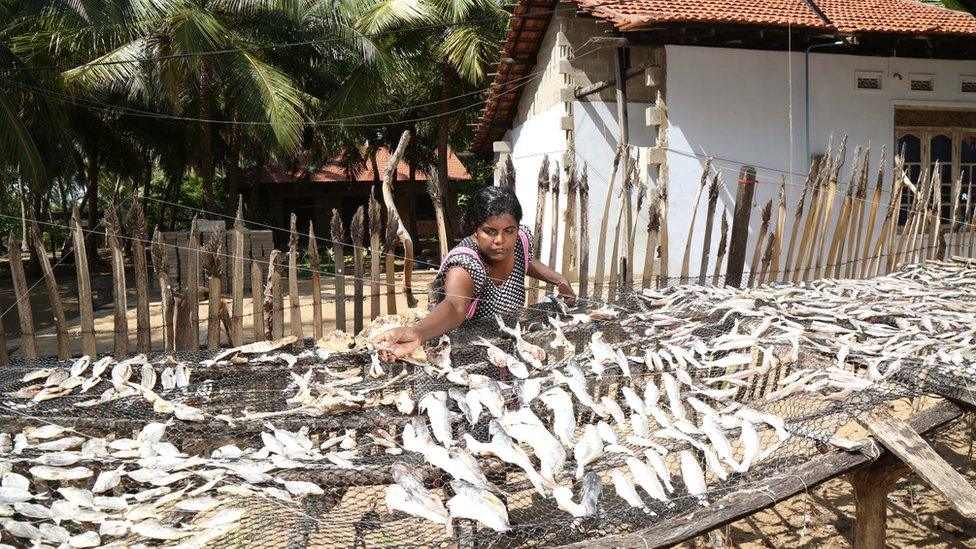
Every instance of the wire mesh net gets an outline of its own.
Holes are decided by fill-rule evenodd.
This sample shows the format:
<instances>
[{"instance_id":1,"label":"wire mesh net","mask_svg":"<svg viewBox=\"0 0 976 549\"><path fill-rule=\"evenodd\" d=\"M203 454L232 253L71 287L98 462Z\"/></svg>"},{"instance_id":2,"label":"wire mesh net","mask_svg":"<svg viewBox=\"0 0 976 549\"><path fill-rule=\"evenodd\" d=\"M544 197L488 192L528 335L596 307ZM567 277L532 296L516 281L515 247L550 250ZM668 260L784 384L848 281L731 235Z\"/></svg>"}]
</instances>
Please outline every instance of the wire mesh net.
<instances>
[{"instance_id":1,"label":"wire mesh net","mask_svg":"<svg viewBox=\"0 0 976 549\"><path fill-rule=\"evenodd\" d=\"M952 395L974 386L973 327L976 323L976 265L932 261L868 280L826 280L743 289L690 285L653 290L618 289L612 302L589 301L574 311L549 300L504 318L471 321L428 349L426 361L383 363L366 343L369 334L411 319L382 318L354 339L334 332L323 341L287 345L255 344L233 352L222 350L58 361L16 359L0 372L0 508L1 542L23 546L39 543L258 546L539 546L564 544L638 530L709 504L727 493L765 486L822 451L853 417L883 402L922 394Z\"/></svg>"}]
</instances>

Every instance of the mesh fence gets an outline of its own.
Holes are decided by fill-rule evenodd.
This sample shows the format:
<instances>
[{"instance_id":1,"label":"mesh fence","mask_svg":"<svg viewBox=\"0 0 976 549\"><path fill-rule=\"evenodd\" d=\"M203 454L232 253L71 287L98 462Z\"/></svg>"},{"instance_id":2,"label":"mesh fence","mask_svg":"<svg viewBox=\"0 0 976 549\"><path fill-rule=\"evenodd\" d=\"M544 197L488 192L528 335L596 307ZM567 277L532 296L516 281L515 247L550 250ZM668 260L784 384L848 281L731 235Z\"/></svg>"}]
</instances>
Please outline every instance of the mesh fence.
<instances>
[{"instance_id":1,"label":"mesh fence","mask_svg":"<svg viewBox=\"0 0 976 549\"><path fill-rule=\"evenodd\" d=\"M640 529L701 507L728 493L765 486L822 451L839 429L864 411L891 399L928 394L949 395L975 386L974 328L976 324L976 265L934 261L868 280L828 280L745 289L690 285L651 291L619 289L613 302L590 302L570 312L551 300L502 319L471 321L428 352L429 363L381 363L365 342L367 336L273 347L67 361L19 359L0 371L0 542L18 546L72 544L299 547L311 546L554 546ZM373 323L373 333L398 321L389 317Z\"/></svg>"}]
</instances>

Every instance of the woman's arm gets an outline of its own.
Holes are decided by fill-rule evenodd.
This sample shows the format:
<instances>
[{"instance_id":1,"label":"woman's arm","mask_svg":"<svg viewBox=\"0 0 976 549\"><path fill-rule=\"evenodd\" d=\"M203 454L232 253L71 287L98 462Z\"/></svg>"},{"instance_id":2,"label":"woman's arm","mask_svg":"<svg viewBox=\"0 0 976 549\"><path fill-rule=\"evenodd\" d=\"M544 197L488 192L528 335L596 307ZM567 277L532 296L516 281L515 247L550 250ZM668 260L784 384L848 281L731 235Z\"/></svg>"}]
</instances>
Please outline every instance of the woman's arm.
<instances>
[{"instance_id":1,"label":"woman's arm","mask_svg":"<svg viewBox=\"0 0 976 549\"><path fill-rule=\"evenodd\" d=\"M568 280L562 275L535 258L531 258L526 274L531 277L556 286L558 292L561 297L572 299L576 299L576 294Z\"/></svg>"},{"instance_id":2,"label":"woman's arm","mask_svg":"<svg viewBox=\"0 0 976 549\"><path fill-rule=\"evenodd\" d=\"M475 290L474 279L462 268L451 268L446 275L444 288L445 298L422 320L409 327L393 329L380 334L372 341L380 350L381 359L391 361L409 355L421 345L458 327L465 320L467 311L472 301Z\"/></svg>"}]
</instances>

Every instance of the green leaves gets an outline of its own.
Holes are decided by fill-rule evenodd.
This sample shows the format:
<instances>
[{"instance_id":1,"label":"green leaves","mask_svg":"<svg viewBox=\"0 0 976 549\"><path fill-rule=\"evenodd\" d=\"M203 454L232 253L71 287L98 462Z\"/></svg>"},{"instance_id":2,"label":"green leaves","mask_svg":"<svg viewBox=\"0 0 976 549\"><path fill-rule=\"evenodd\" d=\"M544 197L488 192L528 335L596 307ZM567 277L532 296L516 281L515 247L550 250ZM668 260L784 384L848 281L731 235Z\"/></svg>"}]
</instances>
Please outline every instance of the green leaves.
<instances>
[{"instance_id":1,"label":"green leaves","mask_svg":"<svg viewBox=\"0 0 976 549\"><path fill-rule=\"evenodd\" d=\"M270 124L271 132L277 145L291 152L299 147L302 127L302 101L300 93L292 79L260 59L254 54L245 52L234 55L228 67L228 95L231 99L230 106L240 120L252 122L266 122Z\"/></svg>"}]
</instances>

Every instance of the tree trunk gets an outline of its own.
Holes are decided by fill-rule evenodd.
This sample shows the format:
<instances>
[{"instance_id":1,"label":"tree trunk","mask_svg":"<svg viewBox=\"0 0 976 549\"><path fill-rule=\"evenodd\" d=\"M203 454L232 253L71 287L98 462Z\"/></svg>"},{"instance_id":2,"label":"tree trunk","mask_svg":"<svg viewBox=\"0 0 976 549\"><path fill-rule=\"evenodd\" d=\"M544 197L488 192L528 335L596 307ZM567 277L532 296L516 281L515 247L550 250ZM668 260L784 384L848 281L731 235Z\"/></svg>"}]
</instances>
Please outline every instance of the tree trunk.
<instances>
[{"instance_id":1,"label":"tree trunk","mask_svg":"<svg viewBox=\"0 0 976 549\"><path fill-rule=\"evenodd\" d=\"M182 184L185 167L181 167L180 169L172 174L171 187L172 194L167 200L172 203L170 205L171 210L170 213L169 230L171 231L175 230L177 220L179 196Z\"/></svg>"},{"instance_id":2,"label":"tree trunk","mask_svg":"<svg viewBox=\"0 0 976 549\"><path fill-rule=\"evenodd\" d=\"M98 252L98 244L95 239L97 234L93 229L98 226L99 221L98 206L98 183L100 172L100 168L97 153L89 156L88 163L85 170L85 175L88 185L88 215L87 226L90 232L88 238L90 244L86 249L90 262L94 262L99 261Z\"/></svg>"},{"instance_id":3,"label":"tree trunk","mask_svg":"<svg viewBox=\"0 0 976 549\"><path fill-rule=\"evenodd\" d=\"M452 109L450 100L454 75L451 67L446 60L442 60L443 67L440 111L437 120L437 168L442 184L442 199L446 213L447 231L449 240L448 249L457 238L459 233L456 182L452 181L448 169L448 163L449 149L448 145L449 133L449 122L447 113Z\"/></svg>"},{"instance_id":4,"label":"tree trunk","mask_svg":"<svg viewBox=\"0 0 976 549\"><path fill-rule=\"evenodd\" d=\"M201 63L198 87L201 119L200 126L201 131L200 138L200 167L203 189L204 208L210 216L215 211L214 206L213 184L214 176L214 162L212 146L212 127L209 121L212 117L212 113L210 81L206 63Z\"/></svg>"},{"instance_id":5,"label":"tree trunk","mask_svg":"<svg viewBox=\"0 0 976 549\"><path fill-rule=\"evenodd\" d=\"M239 162L240 150L240 134L236 131L232 131L230 139L230 152L226 167L226 172L228 188L228 193L226 207L226 211L232 211L235 207L238 201L237 196L239 192L240 174Z\"/></svg>"}]
</instances>

